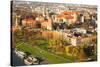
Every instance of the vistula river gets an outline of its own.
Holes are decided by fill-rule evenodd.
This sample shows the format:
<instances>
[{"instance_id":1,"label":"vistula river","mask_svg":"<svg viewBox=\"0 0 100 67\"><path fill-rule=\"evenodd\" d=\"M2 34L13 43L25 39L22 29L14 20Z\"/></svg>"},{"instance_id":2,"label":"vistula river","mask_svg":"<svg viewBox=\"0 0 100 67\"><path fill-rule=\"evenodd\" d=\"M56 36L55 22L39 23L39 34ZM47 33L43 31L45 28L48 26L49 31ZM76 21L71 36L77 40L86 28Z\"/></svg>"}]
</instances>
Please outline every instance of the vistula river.
<instances>
[{"instance_id":1,"label":"vistula river","mask_svg":"<svg viewBox=\"0 0 100 67\"><path fill-rule=\"evenodd\" d=\"M12 56L12 66L25 66L25 64L23 60L24 59L19 58L13 51Z\"/></svg>"}]
</instances>

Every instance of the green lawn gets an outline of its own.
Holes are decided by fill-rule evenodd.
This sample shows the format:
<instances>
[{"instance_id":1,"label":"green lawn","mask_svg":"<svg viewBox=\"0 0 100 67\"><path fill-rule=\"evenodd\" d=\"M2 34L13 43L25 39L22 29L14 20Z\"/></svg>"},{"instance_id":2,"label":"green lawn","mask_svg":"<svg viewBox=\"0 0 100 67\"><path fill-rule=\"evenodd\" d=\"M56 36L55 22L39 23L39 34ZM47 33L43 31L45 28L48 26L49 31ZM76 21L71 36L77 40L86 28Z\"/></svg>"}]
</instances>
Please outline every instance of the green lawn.
<instances>
[{"instance_id":1,"label":"green lawn","mask_svg":"<svg viewBox=\"0 0 100 67\"><path fill-rule=\"evenodd\" d=\"M23 43L17 43L19 44L15 47L25 52L30 52L33 56L42 57L46 58L46 59L52 63L57 63L55 64L59 63L62 63L73 62L69 59L67 59L60 56L56 55L44 50L37 46L32 46L31 44L22 42Z\"/></svg>"}]
</instances>

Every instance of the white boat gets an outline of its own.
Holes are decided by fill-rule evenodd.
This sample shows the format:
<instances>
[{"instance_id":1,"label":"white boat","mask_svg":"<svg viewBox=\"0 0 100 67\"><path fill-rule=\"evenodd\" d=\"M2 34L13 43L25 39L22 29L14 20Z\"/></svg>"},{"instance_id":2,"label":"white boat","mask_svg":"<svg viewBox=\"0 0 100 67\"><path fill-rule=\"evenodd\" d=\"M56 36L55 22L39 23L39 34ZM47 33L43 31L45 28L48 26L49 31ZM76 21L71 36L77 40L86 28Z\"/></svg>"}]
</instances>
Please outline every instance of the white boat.
<instances>
[{"instance_id":1,"label":"white boat","mask_svg":"<svg viewBox=\"0 0 100 67\"><path fill-rule=\"evenodd\" d=\"M27 57L29 58L24 59L24 63L27 65L38 64L38 60L36 58L32 57Z\"/></svg>"},{"instance_id":2,"label":"white boat","mask_svg":"<svg viewBox=\"0 0 100 67\"><path fill-rule=\"evenodd\" d=\"M14 51L16 55L22 59L24 58L25 54L25 53L21 51L16 50Z\"/></svg>"}]
</instances>

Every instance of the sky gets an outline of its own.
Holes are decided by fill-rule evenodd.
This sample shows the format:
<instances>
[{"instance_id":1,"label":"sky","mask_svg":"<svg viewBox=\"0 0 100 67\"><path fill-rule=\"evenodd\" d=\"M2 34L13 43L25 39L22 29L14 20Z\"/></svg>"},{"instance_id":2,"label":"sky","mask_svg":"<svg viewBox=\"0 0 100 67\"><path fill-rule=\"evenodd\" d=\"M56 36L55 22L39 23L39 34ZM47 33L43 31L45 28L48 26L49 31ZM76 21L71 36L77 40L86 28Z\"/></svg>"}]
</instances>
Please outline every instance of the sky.
<instances>
[{"instance_id":1,"label":"sky","mask_svg":"<svg viewBox=\"0 0 100 67\"><path fill-rule=\"evenodd\" d=\"M99 0L13 0L16 1L37 1L48 2L52 2L65 3L70 3L81 4L79 3L83 4L96 5L97 5Z\"/></svg>"}]
</instances>

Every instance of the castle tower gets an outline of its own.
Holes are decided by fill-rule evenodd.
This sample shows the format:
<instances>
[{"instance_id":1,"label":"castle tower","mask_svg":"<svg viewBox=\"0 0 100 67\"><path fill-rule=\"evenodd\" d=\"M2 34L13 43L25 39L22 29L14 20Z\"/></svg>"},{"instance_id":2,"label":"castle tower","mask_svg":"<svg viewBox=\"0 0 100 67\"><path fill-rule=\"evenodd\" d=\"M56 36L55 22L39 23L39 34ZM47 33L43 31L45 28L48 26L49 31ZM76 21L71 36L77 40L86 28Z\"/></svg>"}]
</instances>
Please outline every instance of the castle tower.
<instances>
[{"instance_id":1,"label":"castle tower","mask_svg":"<svg viewBox=\"0 0 100 67\"><path fill-rule=\"evenodd\" d=\"M44 4L43 9L43 17L47 16L46 15L46 8Z\"/></svg>"},{"instance_id":2,"label":"castle tower","mask_svg":"<svg viewBox=\"0 0 100 67\"><path fill-rule=\"evenodd\" d=\"M18 16L16 14L15 26L16 27L18 27Z\"/></svg>"},{"instance_id":3,"label":"castle tower","mask_svg":"<svg viewBox=\"0 0 100 67\"><path fill-rule=\"evenodd\" d=\"M21 26L20 28L18 21L19 23L20 14L19 16L17 15L16 14L15 24L15 28L21 29Z\"/></svg>"}]
</instances>

